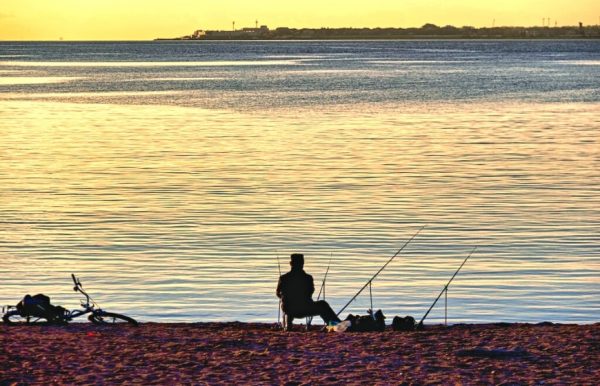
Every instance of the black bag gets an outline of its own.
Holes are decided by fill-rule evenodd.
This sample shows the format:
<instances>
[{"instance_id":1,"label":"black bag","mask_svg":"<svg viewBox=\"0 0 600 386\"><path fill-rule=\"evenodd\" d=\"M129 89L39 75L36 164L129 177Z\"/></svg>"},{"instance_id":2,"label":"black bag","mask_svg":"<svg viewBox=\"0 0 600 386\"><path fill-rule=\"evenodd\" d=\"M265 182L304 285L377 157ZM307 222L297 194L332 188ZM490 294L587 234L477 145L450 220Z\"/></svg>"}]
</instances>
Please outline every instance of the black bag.
<instances>
[{"instance_id":1,"label":"black bag","mask_svg":"<svg viewBox=\"0 0 600 386\"><path fill-rule=\"evenodd\" d=\"M398 316L397 316L393 318L392 327L393 331L411 331L415 330L416 324L416 323L415 319L411 316L407 316L403 318Z\"/></svg>"},{"instance_id":2,"label":"black bag","mask_svg":"<svg viewBox=\"0 0 600 386\"><path fill-rule=\"evenodd\" d=\"M368 315L363 316L355 315L350 314L346 319L351 321L351 324L347 331L354 332L371 332L375 331L382 332L385 330L385 317L381 310L378 310L373 316L372 310L368 310Z\"/></svg>"},{"instance_id":3,"label":"black bag","mask_svg":"<svg viewBox=\"0 0 600 386\"><path fill-rule=\"evenodd\" d=\"M20 315L24 317L30 316L39 318L43 318L51 322L56 322L62 320L67 310L62 307L52 305L48 296L42 294L38 294L33 296L27 294L17 305L16 307Z\"/></svg>"}]
</instances>

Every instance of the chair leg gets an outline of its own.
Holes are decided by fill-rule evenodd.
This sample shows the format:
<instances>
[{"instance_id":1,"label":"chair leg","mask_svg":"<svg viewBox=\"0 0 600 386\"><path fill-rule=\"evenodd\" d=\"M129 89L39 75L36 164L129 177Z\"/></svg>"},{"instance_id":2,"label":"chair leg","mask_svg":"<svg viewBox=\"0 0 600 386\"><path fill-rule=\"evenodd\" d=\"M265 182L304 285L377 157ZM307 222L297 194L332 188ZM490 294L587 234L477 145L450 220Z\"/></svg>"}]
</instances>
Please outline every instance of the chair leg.
<instances>
[{"instance_id":1,"label":"chair leg","mask_svg":"<svg viewBox=\"0 0 600 386\"><path fill-rule=\"evenodd\" d=\"M285 331L291 331L293 324L293 319L295 318L289 317L286 313L282 313L282 329ZM311 325L312 319L312 317L306 317L306 323L305 327L306 331L309 331Z\"/></svg>"}]
</instances>

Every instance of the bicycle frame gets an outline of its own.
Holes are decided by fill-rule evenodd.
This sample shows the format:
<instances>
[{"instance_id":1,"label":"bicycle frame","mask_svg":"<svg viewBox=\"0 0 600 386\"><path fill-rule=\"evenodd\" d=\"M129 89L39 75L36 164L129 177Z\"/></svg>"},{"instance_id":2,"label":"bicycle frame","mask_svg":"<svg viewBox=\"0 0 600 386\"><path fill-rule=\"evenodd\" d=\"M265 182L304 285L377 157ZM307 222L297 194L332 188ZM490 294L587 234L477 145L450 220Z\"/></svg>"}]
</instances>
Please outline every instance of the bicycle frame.
<instances>
[{"instance_id":1,"label":"bicycle frame","mask_svg":"<svg viewBox=\"0 0 600 386\"><path fill-rule=\"evenodd\" d=\"M72 289L76 292L79 292L85 296L85 303L82 299L81 304L82 310L75 310L69 311L65 318L65 319L69 321L80 316L90 313L97 313L101 311L96 302L85 292L79 279L73 274L71 274L73 281L75 285Z\"/></svg>"},{"instance_id":2,"label":"bicycle frame","mask_svg":"<svg viewBox=\"0 0 600 386\"><path fill-rule=\"evenodd\" d=\"M80 316L85 315L85 314L94 312L94 310L90 309L87 309L83 310L75 310L69 311L68 315L66 315L65 319L67 319L69 321Z\"/></svg>"}]
</instances>

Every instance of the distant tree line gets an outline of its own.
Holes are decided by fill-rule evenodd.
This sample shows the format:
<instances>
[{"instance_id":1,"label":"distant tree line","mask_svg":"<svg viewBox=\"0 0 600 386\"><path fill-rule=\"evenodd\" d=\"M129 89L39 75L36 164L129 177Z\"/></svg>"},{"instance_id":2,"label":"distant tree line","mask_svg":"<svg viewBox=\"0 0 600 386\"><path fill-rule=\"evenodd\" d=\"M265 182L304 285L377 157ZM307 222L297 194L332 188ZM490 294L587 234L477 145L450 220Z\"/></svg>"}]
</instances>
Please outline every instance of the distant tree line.
<instances>
[{"instance_id":1,"label":"distant tree line","mask_svg":"<svg viewBox=\"0 0 600 386\"><path fill-rule=\"evenodd\" d=\"M442 27L428 23L419 28L299 28L278 27L272 31L265 26L259 28L247 28L229 31L205 31L199 30L190 35L169 40L290 40L317 39L465 39L576 39L587 38L596 39L600 38L600 26L583 26L580 22L579 26L549 27L544 26L532 27L489 27L477 28L469 26L458 27L447 25Z\"/></svg>"}]
</instances>

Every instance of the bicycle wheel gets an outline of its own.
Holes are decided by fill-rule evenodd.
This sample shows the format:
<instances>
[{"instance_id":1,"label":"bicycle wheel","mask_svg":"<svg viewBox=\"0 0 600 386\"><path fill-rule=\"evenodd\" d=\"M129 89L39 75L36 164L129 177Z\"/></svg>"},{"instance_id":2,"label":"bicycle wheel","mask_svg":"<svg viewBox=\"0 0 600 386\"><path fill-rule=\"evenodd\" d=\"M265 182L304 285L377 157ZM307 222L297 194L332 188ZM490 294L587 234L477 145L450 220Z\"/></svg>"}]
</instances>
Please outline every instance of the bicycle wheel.
<instances>
[{"instance_id":1,"label":"bicycle wheel","mask_svg":"<svg viewBox=\"0 0 600 386\"><path fill-rule=\"evenodd\" d=\"M2 318L3 322L8 325L45 325L52 324L48 320L44 318L40 318L32 316L21 316L19 312L15 310L9 311L4 314Z\"/></svg>"},{"instance_id":2,"label":"bicycle wheel","mask_svg":"<svg viewBox=\"0 0 600 386\"><path fill-rule=\"evenodd\" d=\"M93 323L102 325L121 324L128 324L133 326L137 326L138 322L132 318L121 314L108 312L104 312L93 313L88 316L88 320Z\"/></svg>"}]
</instances>

